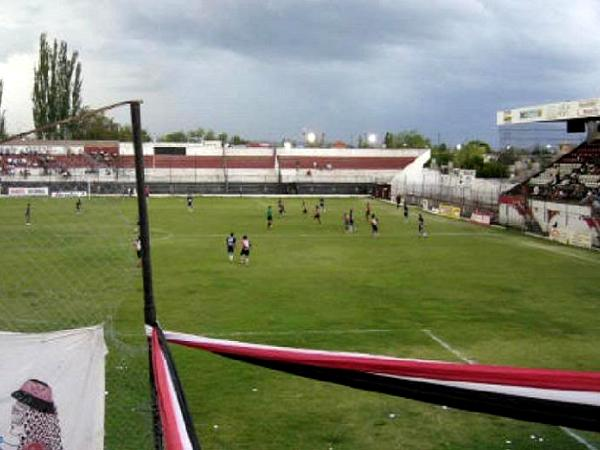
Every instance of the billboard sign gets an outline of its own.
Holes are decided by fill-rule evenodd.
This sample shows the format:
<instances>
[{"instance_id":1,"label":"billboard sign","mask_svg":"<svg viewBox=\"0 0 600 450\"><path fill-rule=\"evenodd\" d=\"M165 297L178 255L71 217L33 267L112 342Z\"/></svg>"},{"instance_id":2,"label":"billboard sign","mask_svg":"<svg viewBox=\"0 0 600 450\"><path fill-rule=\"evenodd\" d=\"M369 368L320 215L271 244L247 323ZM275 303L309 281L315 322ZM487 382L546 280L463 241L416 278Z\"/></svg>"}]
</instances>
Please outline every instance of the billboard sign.
<instances>
[{"instance_id":1,"label":"billboard sign","mask_svg":"<svg viewBox=\"0 0 600 450\"><path fill-rule=\"evenodd\" d=\"M25 197L34 196L49 196L49 191L48 187L8 187L8 195L11 196Z\"/></svg>"},{"instance_id":2,"label":"billboard sign","mask_svg":"<svg viewBox=\"0 0 600 450\"><path fill-rule=\"evenodd\" d=\"M600 98L593 99L555 103L505 110L497 112L497 125L521 124L550 121L566 121L576 119L587 119L600 118Z\"/></svg>"}]
</instances>

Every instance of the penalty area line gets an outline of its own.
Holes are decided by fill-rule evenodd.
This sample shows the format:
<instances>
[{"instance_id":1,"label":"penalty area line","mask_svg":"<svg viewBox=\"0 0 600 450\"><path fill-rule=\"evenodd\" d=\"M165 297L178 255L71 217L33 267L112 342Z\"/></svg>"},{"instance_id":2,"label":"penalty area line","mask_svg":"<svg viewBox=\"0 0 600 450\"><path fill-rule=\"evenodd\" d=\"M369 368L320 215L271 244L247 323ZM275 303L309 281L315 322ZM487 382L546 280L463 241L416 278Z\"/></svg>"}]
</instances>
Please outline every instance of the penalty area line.
<instances>
[{"instance_id":1,"label":"penalty area line","mask_svg":"<svg viewBox=\"0 0 600 450\"><path fill-rule=\"evenodd\" d=\"M577 434L572 430L566 427L560 427L560 429L565 433L581 444L585 446L588 450L598 450L598 448L579 435Z\"/></svg>"},{"instance_id":2,"label":"penalty area line","mask_svg":"<svg viewBox=\"0 0 600 450\"><path fill-rule=\"evenodd\" d=\"M440 345L447 350L453 354L458 358L464 362L468 364L475 364L476 361L468 358L459 351L451 346L445 341L437 336L427 329L422 329L423 332ZM585 446L589 450L598 450L598 448L596 447L574 431L566 427L558 427L566 434L573 439L579 443Z\"/></svg>"},{"instance_id":3,"label":"penalty area line","mask_svg":"<svg viewBox=\"0 0 600 450\"><path fill-rule=\"evenodd\" d=\"M473 364L477 361L472 360L468 358L463 354L459 351L451 346L445 341L440 338L434 334L428 329L422 329L422 332L429 336L433 340L464 362L469 364Z\"/></svg>"}]
</instances>

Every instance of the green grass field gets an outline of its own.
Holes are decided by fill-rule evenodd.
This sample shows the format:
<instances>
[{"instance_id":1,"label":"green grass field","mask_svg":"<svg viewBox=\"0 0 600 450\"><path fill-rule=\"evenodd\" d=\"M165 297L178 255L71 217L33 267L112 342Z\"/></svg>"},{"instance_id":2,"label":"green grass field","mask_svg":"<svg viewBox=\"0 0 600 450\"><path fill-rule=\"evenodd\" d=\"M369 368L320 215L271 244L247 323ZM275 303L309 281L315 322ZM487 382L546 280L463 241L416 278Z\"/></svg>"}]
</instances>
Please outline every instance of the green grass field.
<instances>
[{"instance_id":1,"label":"green grass field","mask_svg":"<svg viewBox=\"0 0 600 450\"><path fill-rule=\"evenodd\" d=\"M150 207L155 294L161 325L168 330L278 345L375 353L403 357L459 361L458 357L432 338L429 331L461 354L481 363L600 371L600 254L566 247L502 230L489 229L426 214L427 240L417 237L416 210L411 210L409 223L404 223L400 210L388 204L371 202L381 222L381 236L372 239L364 215L365 199L328 199L322 226L301 214L300 199L286 200L287 217L275 219L274 229L266 230L265 209L271 203L276 210L276 199L256 198L233 199L197 198L194 212L188 212L183 198L151 198ZM137 208L134 199L85 199L83 214L75 215L73 199L33 199L33 225L25 227L23 217L26 200L0 199L0 324L4 329L41 330L78 326L104 321L110 352L107 362L107 449L138 449L151 447L140 269L136 268L133 244ZM309 380L236 362L200 351L173 346L173 352L201 441L206 449L518 449L583 449L587 448L559 428L470 413ZM248 234L254 246L249 267L227 261L224 240L228 233ZM359 230L355 235L343 233L342 212L354 207ZM600 434L576 432L590 444L600 448Z\"/></svg>"}]
</instances>

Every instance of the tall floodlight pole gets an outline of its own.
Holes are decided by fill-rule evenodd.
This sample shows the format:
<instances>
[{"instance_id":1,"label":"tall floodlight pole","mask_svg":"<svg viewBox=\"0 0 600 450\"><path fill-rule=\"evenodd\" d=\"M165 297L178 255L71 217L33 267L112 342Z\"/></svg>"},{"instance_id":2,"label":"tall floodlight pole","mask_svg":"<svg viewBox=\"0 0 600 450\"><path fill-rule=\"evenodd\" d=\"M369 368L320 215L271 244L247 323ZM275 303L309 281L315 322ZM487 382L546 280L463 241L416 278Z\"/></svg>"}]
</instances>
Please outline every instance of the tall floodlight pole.
<instances>
[{"instance_id":1,"label":"tall floodlight pole","mask_svg":"<svg viewBox=\"0 0 600 450\"><path fill-rule=\"evenodd\" d=\"M141 130L140 101L135 101L130 103L132 130L132 136L135 158L136 184L137 193L139 238L142 246L142 265L144 300L144 320L146 325L156 326L156 312L154 300L150 246L149 222L145 187L143 150ZM155 450L163 450L162 428L157 403L152 360L152 350L149 345L149 372L152 406L154 446Z\"/></svg>"}]
</instances>

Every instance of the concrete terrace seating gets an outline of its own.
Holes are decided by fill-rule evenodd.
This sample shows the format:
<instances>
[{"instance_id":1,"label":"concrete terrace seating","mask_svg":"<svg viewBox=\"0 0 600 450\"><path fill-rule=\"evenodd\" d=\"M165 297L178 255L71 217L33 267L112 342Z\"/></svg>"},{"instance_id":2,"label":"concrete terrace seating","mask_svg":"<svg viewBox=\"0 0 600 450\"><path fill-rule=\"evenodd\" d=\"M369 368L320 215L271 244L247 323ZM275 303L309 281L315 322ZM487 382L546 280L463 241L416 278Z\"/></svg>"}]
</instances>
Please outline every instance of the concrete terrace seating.
<instances>
[{"instance_id":1,"label":"concrete terrace seating","mask_svg":"<svg viewBox=\"0 0 600 450\"><path fill-rule=\"evenodd\" d=\"M533 197L554 201L587 203L600 196L600 144L596 143L591 144L583 143L572 151L560 158L550 167L528 181L530 193Z\"/></svg>"},{"instance_id":2,"label":"concrete terrace seating","mask_svg":"<svg viewBox=\"0 0 600 450\"><path fill-rule=\"evenodd\" d=\"M84 145L84 152L91 155L98 154L114 155L114 156L118 155L119 151L119 144L107 145L95 144L93 145Z\"/></svg>"},{"instance_id":3,"label":"concrete terrace seating","mask_svg":"<svg viewBox=\"0 0 600 450\"><path fill-rule=\"evenodd\" d=\"M270 156L225 156L225 167L233 169L275 169L275 161L274 157Z\"/></svg>"},{"instance_id":4,"label":"concrete terrace seating","mask_svg":"<svg viewBox=\"0 0 600 450\"><path fill-rule=\"evenodd\" d=\"M415 157L325 157L319 156L315 157L307 156L279 156L278 161L281 169L330 170L400 170L404 168L414 161Z\"/></svg>"},{"instance_id":5,"label":"concrete terrace seating","mask_svg":"<svg viewBox=\"0 0 600 450\"><path fill-rule=\"evenodd\" d=\"M151 158L151 166L147 167L158 168L174 168L183 169L206 168L219 168L223 167L222 158L213 156L199 156L165 155L156 155Z\"/></svg>"},{"instance_id":6,"label":"concrete terrace seating","mask_svg":"<svg viewBox=\"0 0 600 450\"><path fill-rule=\"evenodd\" d=\"M412 149L393 150L385 149L314 148L298 148L262 146L258 147L207 145L203 143L161 143L147 142L143 146L146 181L160 183L246 183L261 186L271 183L303 183L314 188L316 184L341 184L388 182L401 171L425 154L426 150ZM133 144L110 141L20 141L1 147L0 168L4 175L40 177L43 182L61 181L65 178L76 181L113 182L133 182L135 175L135 162ZM161 151L156 154L159 147L169 148L174 151Z\"/></svg>"}]
</instances>

